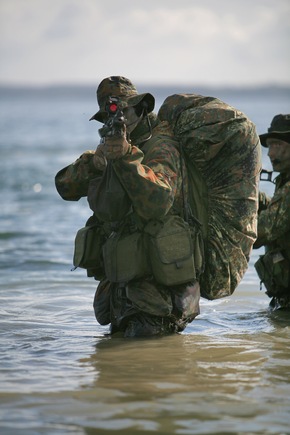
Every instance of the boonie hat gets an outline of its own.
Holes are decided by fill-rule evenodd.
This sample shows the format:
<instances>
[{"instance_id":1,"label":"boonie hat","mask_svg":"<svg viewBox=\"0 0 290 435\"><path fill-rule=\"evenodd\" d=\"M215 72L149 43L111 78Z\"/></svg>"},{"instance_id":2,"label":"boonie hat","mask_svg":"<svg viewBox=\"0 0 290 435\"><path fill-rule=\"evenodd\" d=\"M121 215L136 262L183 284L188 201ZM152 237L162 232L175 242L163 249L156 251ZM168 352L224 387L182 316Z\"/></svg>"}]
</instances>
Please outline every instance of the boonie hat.
<instances>
[{"instance_id":1,"label":"boonie hat","mask_svg":"<svg viewBox=\"0 0 290 435\"><path fill-rule=\"evenodd\" d=\"M155 102L154 96L149 93L138 94L137 89L130 80L124 77L120 76L112 76L102 80L97 89L97 99L100 109L97 113L90 118L90 120L96 120L104 123L106 114L105 108L109 98L112 97L116 97L120 99L120 104L122 108L130 106L136 106L143 101L146 106L147 113L151 113L154 108Z\"/></svg>"},{"instance_id":2,"label":"boonie hat","mask_svg":"<svg viewBox=\"0 0 290 435\"><path fill-rule=\"evenodd\" d=\"M277 114L273 119L269 128L268 129L268 133L263 134L259 136L261 144L265 147L267 147L266 140L266 139L271 137L275 138L279 138L286 141L286 142L290 142L290 114Z\"/></svg>"}]
</instances>

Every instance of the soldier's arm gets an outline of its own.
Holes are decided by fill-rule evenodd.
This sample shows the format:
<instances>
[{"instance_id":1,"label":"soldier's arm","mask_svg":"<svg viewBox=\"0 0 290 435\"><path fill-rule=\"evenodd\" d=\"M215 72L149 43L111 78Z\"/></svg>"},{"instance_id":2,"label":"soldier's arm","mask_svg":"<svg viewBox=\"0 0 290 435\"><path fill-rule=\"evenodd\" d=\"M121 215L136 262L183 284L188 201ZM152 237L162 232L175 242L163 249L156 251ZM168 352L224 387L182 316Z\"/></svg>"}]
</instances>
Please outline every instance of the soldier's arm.
<instances>
[{"instance_id":1,"label":"soldier's arm","mask_svg":"<svg viewBox=\"0 0 290 435\"><path fill-rule=\"evenodd\" d=\"M98 169L94 163L95 157L95 151L86 151L73 163L64 168L58 172L55 178L55 182L56 188L61 197L66 200L73 201L77 201L82 197L87 196L88 187L91 180L102 174L102 171Z\"/></svg>"},{"instance_id":2,"label":"soldier's arm","mask_svg":"<svg viewBox=\"0 0 290 435\"><path fill-rule=\"evenodd\" d=\"M164 140L160 139L145 156L139 148L133 146L130 152L120 159L114 161L114 169L131 200L135 210L139 215L145 219L150 219L163 217L169 211L173 204L180 179L177 174L180 174L180 157L176 146L171 139L165 137Z\"/></svg>"}]
</instances>

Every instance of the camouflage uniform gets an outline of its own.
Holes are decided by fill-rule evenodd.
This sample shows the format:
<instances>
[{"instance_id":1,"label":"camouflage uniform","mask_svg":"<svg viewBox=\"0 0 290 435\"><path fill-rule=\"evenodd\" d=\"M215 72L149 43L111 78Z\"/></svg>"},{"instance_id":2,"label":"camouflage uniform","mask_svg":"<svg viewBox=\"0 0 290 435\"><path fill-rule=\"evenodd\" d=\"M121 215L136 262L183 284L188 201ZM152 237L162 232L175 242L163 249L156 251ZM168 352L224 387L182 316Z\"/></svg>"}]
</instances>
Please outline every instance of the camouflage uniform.
<instances>
[{"instance_id":1,"label":"camouflage uniform","mask_svg":"<svg viewBox=\"0 0 290 435\"><path fill-rule=\"evenodd\" d=\"M275 180L275 191L272 198L268 197L265 193L260 192L259 197L258 237L254 245L254 249L265 245L265 252L268 258L273 259L273 262L264 265L271 280L267 282L267 295L272 298L270 303L270 307L275 308L290 308L290 175L288 170L288 173L281 173ZM272 138L281 139L290 144L290 115L276 115L273 120L267 133L260 136L262 145L267 147L266 138ZM265 261L266 255L262 255L260 260L256 264ZM278 276L274 276L275 274L273 268L276 268ZM259 268L256 266L258 273ZM262 280L264 276L260 276Z\"/></svg>"},{"instance_id":2,"label":"camouflage uniform","mask_svg":"<svg viewBox=\"0 0 290 435\"><path fill-rule=\"evenodd\" d=\"M180 167L180 157L175 142L169 139L161 141L156 127L151 142L155 142L158 137L158 146L150 146L151 152L145 155L140 148L133 145L131 153L113 163L114 168L122 184L130 195L130 199L139 218L145 221L165 216L168 212L182 214L183 204L181 190L182 181ZM114 284L110 286L111 300L111 314L104 316L102 308L98 306L103 300L102 294L109 291L106 277L101 281L95 297L95 309L97 320L103 324L112 323L112 333L119 329L123 330L127 328L128 318L142 312L144 318L148 313L151 317L146 319L146 323L151 322L150 328L159 332L175 332L183 330L189 321L193 320L198 313L196 306L190 311L187 306L182 312L178 307L182 305L182 298L187 286L186 284L167 288L157 283L152 277L131 281L124 288ZM82 196L87 196L90 187L91 204L94 202L94 189L92 185L93 181L99 175L92 164L93 153L87 151L77 161L60 172L56 178L56 184L59 192L64 199L71 200L77 200ZM162 322L162 326L156 326L159 317Z\"/></svg>"},{"instance_id":3,"label":"camouflage uniform","mask_svg":"<svg viewBox=\"0 0 290 435\"><path fill-rule=\"evenodd\" d=\"M94 305L96 317L100 324L111 324L111 332L124 331L126 336L139 335L152 335L182 331L190 321L194 319L199 312L199 287L197 282L190 282L175 286L167 287L156 282L152 276L144 277L139 280L134 280L124 285L110 284L105 275L100 281L95 297ZM112 162L115 171L121 184L129 195L134 208L134 212L142 222L147 222L152 219L159 219L169 213L182 215L183 211L181 165L177 142L168 136L162 125L157 125L156 115L149 114L150 122L153 128L152 139L147 140L150 132L146 121L140 123L131 135L132 150L122 158ZM87 195L93 212L98 203L96 191L98 184L94 182L103 174L96 169L93 163L94 151L86 151L76 162L61 170L56 176L56 188L64 200L77 200ZM187 190L186 166L182 171L184 175L183 188ZM105 113L101 110L95 115L103 117ZM144 143L148 151L144 154L142 150ZM110 202L109 195L106 201Z\"/></svg>"},{"instance_id":4,"label":"camouflage uniform","mask_svg":"<svg viewBox=\"0 0 290 435\"><path fill-rule=\"evenodd\" d=\"M152 112L149 116L153 129L152 136L148 141L149 132L148 122L144 119L131 134L131 150L121 158L112 161L113 168L119 182L133 207L133 216L142 224L171 215L184 216L184 197L189 198L190 194L188 186L188 166L185 161L194 154L198 176L197 183L201 186L201 190L209 190L216 182L216 190L222 192L217 202L214 191L200 201L195 197L193 201L197 207L193 211L201 221L205 217L197 210L199 204L206 209L206 222L202 222L204 227L204 239L209 241L206 254L211 260L207 266L208 278L204 278L201 290L203 296L212 299L229 295L233 292L246 269L250 251L256 236L257 188L257 175L260 169L259 141L252 123L242 114L235 112L235 116L242 118L246 129L234 129L228 149L223 151L223 162L227 161L230 153L234 159L221 175L212 158L218 154L225 143L214 142L214 136L218 131L209 130L210 138L206 133L203 139L201 130L195 139L196 150L192 149L183 159L180 155L180 141L171 120L166 115L166 103L157 118ZM94 307L97 320L102 324L111 324L111 332L123 331L126 336L140 336L182 331L199 313L199 281L193 281L174 286L165 286L158 283L152 275L130 281L126 284L110 283L104 274L96 292ZM96 168L93 162L93 151L87 151L76 162L60 171L56 177L56 186L59 193L65 200L77 200L83 196L88 196L90 206L97 217L100 203L98 178L102 174ZM105 122L104 101L98 97L100 110L93 118ZM175 96L171 105L178 112L185 104ZM125 219L127 229L132 223L132 214ZM233 221L232 225L225 225L225 219ZM134 92L134 97L140 102L140 96ZM232 177L226 178L230 168ZM236 161L239 167L232 171ZM211 140L216 146L208 147ZM222 190L223 185L227 186L229 190ZM207 97L196 96L196 100ZM110 203L110 195L105 200ZM195 128L200 127L197 120ZM223 126L219 125L218 129L223 130ZM207 160L211 160L211 164L207 165ZM197 195L202 195L202 191L198 191ZM219 242L215 244L217 234ZM220 112L218 107L215 116ZM232 260L232 271L229 264Z\"/></svg>"},{"instance_id":5,"label":"camouflage uniform","mask_svg":"<svg viewBox=\"0 0 290 435\"><path fill-rule=\"evenodd\" d=\"M275 181L275 191L273 197L271 198L260 192L260 202L262 202L265 209L259 212L258 223L258 238L255 243L255 247L265 245L284 250L287 257L290 261L290 176L286 177L279 175Z\"/></svg>"}]
</instances>

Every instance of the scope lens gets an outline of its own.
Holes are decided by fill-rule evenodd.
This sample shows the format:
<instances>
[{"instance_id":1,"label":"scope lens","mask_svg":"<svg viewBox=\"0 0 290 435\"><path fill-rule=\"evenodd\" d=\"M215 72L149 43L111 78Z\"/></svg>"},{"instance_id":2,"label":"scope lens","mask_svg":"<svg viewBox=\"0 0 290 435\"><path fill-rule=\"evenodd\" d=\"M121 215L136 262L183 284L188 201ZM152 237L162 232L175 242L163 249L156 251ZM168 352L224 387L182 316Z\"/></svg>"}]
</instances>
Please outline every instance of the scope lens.
<instances>
[{"instance_id":1,"label":"scope lens","mask_svg":"<svg viewBox=\"0 0 290 435\"><path fill-rule=\"evenodd\" d=\"M118 107L117 104L113 103L109 105L109 108L110 112L114 113L116 112Z\"/></svg>"}]
</instances>

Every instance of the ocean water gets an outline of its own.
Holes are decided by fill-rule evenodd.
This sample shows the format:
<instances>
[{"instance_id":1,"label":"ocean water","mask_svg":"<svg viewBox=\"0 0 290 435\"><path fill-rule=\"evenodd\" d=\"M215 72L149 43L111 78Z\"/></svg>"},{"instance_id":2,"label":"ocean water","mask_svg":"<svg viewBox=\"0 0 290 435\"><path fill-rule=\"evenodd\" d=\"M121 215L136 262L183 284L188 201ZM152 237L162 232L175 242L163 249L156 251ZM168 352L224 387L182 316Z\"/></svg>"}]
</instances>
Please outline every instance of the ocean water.
<instances>
[{"instance_id":1,"label":"ocean water","mask_svg":"<svg viewBox=\"0 0 290 435\"><path fill-rule=\"evenodd\" d=\"M136 340L112 339L107 336L108 329L95 321L92 304L97 283L82 270L71 271L74 235L90 215L86 199L75 202L64 202L57 193L53 182L56 172L77 158L83 151L97 147L99 123L87 121L97 110L94 86L27 89L0 88L0 188L1 198L0 233L0 433L5 435L64 434L149 434L290 434L290 367L289 360L290 318L287 312L272 314L268 311L269 300L260 284L253 265L263 249L253 251L248 270L233 296L215 301L201 300L201 314L180 335L155 339ZM147 86L139 90L152 92L156 97L157 109L166 96L178 92L192 92L218 97L245 112L256 125L259 134L266 132L274 114L290 112L290 89L277 88L244 90L210 89L182 87L164 88ZM260 188L272 195L274 184L263 181ZM263 148L263 168L272 169Z\"/></svg>"}]
</instances>

